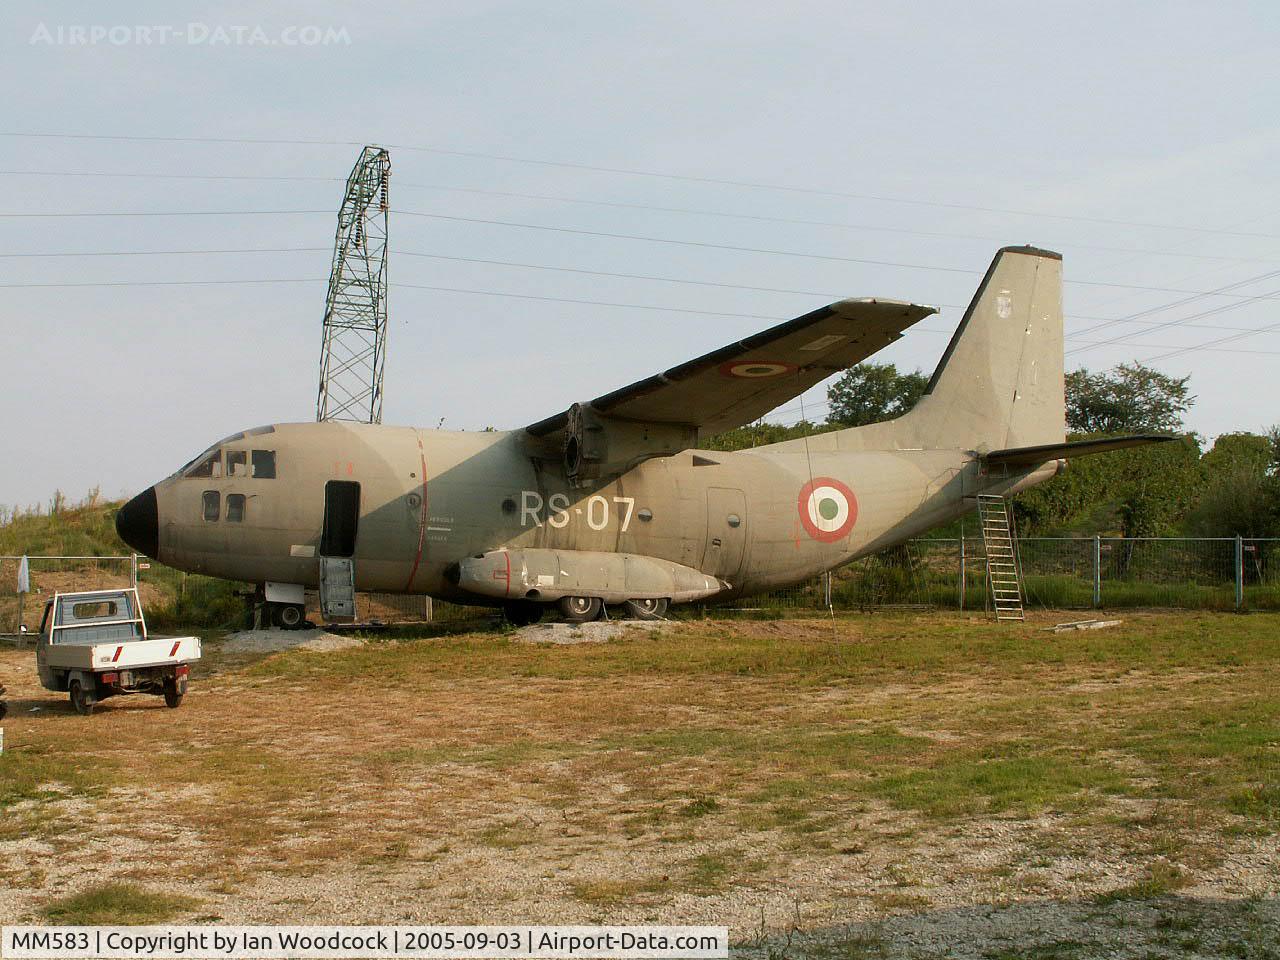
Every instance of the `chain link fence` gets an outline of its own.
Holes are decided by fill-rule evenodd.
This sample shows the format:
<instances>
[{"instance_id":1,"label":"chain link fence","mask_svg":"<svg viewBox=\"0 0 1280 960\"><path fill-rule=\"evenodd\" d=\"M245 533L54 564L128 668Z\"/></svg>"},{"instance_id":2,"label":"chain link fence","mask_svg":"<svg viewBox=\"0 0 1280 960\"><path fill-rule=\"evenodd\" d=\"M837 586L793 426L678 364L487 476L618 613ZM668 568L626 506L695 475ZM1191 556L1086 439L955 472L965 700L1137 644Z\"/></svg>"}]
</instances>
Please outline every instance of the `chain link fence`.
<instances>
[{"instance_id":1,"label":"chain link fence","mask_svg":"<svg viewBox=\"0 0 1280 960\"><path fill-rule=\"evenodd\" d=\"M1018 548L1026 607L1045 609L1153 607L1229 610L1280 609L1280 539L1095 538L1019 538ZM988 602L984 548L980 538L956 539L918 539L862 559L813 580L784 589L710 607L748 611L851 610L889 607L985 609Z\"/></svg>"},{"instance_id":2,"label":"chain link fence","mask_svg":"<svg viewBox=\"0 0 1280 960\"><path fill-rule=\"evenodd\" d=\"M1045 609L1152 607L1227 610L1280 610L1280 539L1095 538L1019 538L1018 543L1026 607ZM774 613L835 610L846 611L892 608L942 608L984 610L988 600L982 539L916 539L785 589L706 606L711 609ZM0 558L0 635L37 630L45 598L57 591L104 589L137 585L146 610L168 607L187 583L182 574L138 557L28 557L30 594L17 593L20 557L4 556ZM359 619L364 622L400 623L465 620L490 614L488 609L444 603L425 596L364 593L357 596ZM319 621L318 601L308 593L308 616Z\"/></svg>"},{"instance_id":3,"label":"chain link fence","mask_svg":"<svg viewBox=\"0 0 1280 960\"><path fill-rule=\"evenodd\" d=\"M104 589L133 586L137 584L136 558L129 556L105 557L31 556L27 558L27 564L30 593L18 593L19 568L23 558L14 556L0 556L0 634L21 634L24 628L33 635L38 630L45 600L56 592Z\"/></svg>"}]
</instances>

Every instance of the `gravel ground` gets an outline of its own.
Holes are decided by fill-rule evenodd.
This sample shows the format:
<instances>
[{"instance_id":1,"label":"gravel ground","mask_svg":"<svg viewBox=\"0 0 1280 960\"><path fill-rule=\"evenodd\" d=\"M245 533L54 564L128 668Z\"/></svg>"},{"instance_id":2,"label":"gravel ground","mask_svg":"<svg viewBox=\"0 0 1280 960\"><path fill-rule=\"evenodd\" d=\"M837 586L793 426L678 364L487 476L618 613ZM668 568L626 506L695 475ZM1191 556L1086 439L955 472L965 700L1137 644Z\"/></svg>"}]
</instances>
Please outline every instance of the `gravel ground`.
<instances>
[{"instance_id":1,"label":"gravel ground","mask_svg":"<svg viewBox=\"0 0 1280 960\"><path fill-rule=\"evenodd\" d=\"M296 648L313 651L331 651L362 645L364 641L358 638L334 634L318 628L303 630L273 630L269 629L249 630L228 634L222 642L222 649L229 653L272 653Z\"/></svg>"}]
</instances>

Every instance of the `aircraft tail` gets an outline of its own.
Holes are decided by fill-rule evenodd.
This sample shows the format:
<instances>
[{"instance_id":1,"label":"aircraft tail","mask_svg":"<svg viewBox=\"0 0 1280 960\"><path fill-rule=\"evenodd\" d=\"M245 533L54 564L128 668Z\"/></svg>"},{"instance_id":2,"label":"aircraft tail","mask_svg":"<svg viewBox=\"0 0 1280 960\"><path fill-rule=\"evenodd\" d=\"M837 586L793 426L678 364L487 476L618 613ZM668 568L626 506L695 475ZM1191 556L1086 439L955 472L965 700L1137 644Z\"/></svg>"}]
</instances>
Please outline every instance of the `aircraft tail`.
<instances>
[{"instance_id":1,"label":"aircraft tail","mask_svg":"<svg viewBox=\"0 0 1280 960\"><path fill-rule=\"evenodd\" d=\"M1008 247L999 249L917 406L905 417L890 423L908 428L909 442L928 448L962 448L986 451L1062 443L1065 439L1064 369L1061 254L1030 247Z\"/></svg>"}]
</instances>

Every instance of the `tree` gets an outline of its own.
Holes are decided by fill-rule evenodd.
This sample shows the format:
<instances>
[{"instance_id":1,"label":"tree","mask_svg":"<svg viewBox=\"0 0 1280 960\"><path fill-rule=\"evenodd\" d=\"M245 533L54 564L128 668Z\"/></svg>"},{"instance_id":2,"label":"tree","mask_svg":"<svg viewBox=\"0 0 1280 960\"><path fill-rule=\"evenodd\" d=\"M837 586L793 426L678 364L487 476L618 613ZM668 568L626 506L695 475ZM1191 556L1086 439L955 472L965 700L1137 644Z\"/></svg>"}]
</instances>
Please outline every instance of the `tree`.
<instances>
[{"instance_id":1,"label":"tree","mask_svg":"<svg viewBox=\"0 0 1280 960\"><path fill-rule=\"evenodd\" d=\"M1066 375L1067 425L1072 432L1091 434L1176 431L1182 427L1182 418L1195 399L1188 391L1189 377L1173 378L1136 362L1117 366L1116 370L1093 374L1082 368Z\"/></svg>"},{"instance_id":2,"label":"tree","mask_svg":"<svg viewBox=\"0 0 1280 960\"><path fill-rule=\"evenodd\" d=\"M710 450L733 451L753 448L826 432L837 427L830 425L816 425L804 420L792 425L786 425L761 421L730 430L710 438L703 443L704 448Z\"/></svg>"},{"instance_id":3,"label":"tree","mask_svg":"<svg viewBox=\"0 0 1280 960\"><path fill-rule=\"evenodd\" d=\"M1194 536L1264 538L1280 534L1280 483L1274 471L1280 438L1274 431L1272 437L1243 433L1225 434L1218 437L1213 448L1202 457L1203 489L1198 503L1188 519L1188 531Z\"/></svg>"},{"instance_id":4,"label":"tree","mask_svg":"<svg viewBox=\"0 0 1280 960\"><path fill-rule=\"evenodd\" d=\"M911 409L923 394L929 380L919 370L901 375L894 364L862 363L849 369L828 389L829 411L828 422L845 427L859 426L897 417Z\"/></svg>"}]
</instances>

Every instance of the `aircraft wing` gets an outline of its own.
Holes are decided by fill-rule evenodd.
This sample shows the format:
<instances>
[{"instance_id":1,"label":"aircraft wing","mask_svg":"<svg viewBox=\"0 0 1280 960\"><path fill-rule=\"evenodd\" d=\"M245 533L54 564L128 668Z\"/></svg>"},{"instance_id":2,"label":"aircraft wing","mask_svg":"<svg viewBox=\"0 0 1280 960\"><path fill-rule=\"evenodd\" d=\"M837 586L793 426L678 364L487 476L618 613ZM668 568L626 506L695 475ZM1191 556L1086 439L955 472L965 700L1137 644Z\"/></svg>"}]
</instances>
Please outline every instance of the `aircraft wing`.
<instances>
[{"instance_id":1,"label":"aircraft wing","mask_svg":"<svg viewBox=\"0 0 1280 960\"><path fill-rule=\"evenodd\" d=\"M830 376L859 363L900 338L907 327L938 311L933 307L882 299L845 299L592 400L590 406L597 414L622 420L694 427L703 438L752 422ZM545 438L564 429L568 421L568 411L527 426L528 433Z\"/></svg>"}]
</instances>

